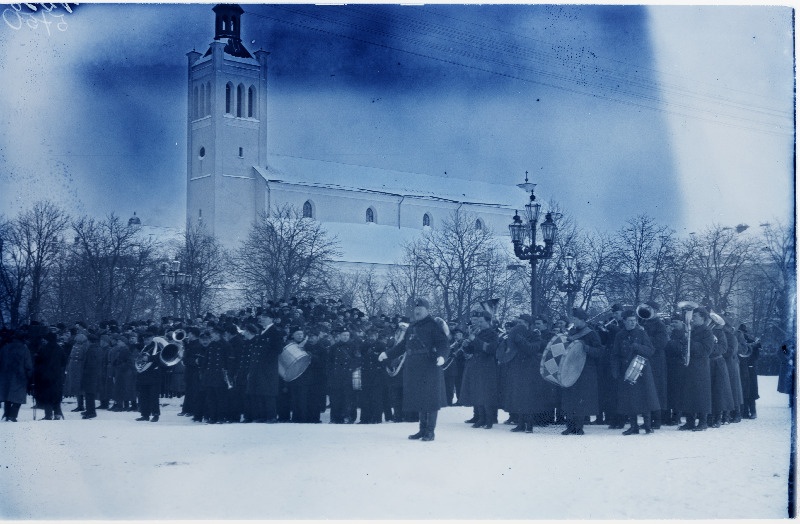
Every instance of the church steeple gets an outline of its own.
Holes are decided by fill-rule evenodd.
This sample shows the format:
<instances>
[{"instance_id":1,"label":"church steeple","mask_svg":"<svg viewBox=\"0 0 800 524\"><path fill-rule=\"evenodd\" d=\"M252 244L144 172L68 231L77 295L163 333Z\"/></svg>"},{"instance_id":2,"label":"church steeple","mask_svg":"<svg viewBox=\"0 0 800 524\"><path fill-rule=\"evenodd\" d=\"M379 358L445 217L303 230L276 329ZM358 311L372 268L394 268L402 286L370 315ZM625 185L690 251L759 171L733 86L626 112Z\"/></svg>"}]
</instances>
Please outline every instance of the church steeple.
<instances>
[{"instance_id":1,"label":"church steeple","mask_svg":"<svg viewBox=\"0 0 800 524\"><path fill-rule=\"evenodd\" d=\"M220 40L227 39L228 43L225 47L224 51L230 55L245 58L252 58L252 55L243 47L241 39L241 15L245 12L238 4L218 4L212 9L216 15L214 40Z\"/></svg>"}]
</instances>

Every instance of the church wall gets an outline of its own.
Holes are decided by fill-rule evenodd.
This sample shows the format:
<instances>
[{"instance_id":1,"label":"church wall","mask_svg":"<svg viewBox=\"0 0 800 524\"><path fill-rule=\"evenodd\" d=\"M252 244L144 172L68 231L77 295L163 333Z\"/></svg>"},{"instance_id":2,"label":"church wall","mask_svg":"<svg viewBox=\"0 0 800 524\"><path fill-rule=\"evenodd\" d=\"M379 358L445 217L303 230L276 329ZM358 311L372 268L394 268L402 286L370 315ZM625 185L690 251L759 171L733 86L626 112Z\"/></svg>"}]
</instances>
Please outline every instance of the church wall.
<instances>
[{"instance_id":1,"label":"church wall","mask_svg":"<svg viewBox=\"0 0 800 524\"><path fill-rule=\"evenodd\" d=\"M397 204L399 197L383 194L343 190L281 183L272 185L271 197L273 210L280 203L288 203L294 206L298 211L302 213L303 205L309 199L312 203L314 214L314 218L323 222L328 221L350 223L365 223L367 209L372 207L377 224L397 226Z\"/></svg>"}]
</instances>

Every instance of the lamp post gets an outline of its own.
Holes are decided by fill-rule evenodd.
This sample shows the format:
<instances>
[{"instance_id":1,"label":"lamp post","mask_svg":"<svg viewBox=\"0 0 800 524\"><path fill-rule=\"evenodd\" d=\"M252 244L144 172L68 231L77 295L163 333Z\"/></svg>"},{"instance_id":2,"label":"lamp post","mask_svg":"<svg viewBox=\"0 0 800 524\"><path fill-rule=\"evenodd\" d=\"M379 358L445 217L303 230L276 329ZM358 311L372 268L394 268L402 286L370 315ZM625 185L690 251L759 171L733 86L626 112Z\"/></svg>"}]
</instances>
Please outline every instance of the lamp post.
<instances>
[{"instance_id":1,"label":"lamp post","mask_svg":"<svg viewBox=\"0 0 800 524\"><path fill-rule=\"evenodd\" d=\"M161 267L161 287L162 293L172 295L172 317L177 316L177 304L179 294L186 291L192 283L192 276L188 274L180 272L181 262L177 258L170 263L162 262Z\"/></svg>"},{"instance_id":2,"label":"lamp post","mask_svg":"<svg viewBox=\"0 0 800 524\"><path fill-rule=\"evenodd\" d=\"M567 294L567 308L569 313L574 304L576 293L581 290L582 282L584 275L583 269L577 264L573 253L568 253L564 258L566 269L566 280L559 283L558 288L559 291Z\"/></svg>"},{"instance_id":3,"label":"lamp post","mask_svg":"<svg viewBox=\"0 0 800 524\"><path fill-rule=\"evenodd\" d=\"M557 229L551 213L547 213L541 227L544 246L537 245L537 228L541 205L537 202L534 194L535 184L528 182L528 173L526 172L525 183L516 185L525 191L530 191L529 201L525 206L525 217L527 223L523 223L522 219L516 211L512 222L509 226L510 235L514 248L514 254L518 259L530 261L531 269L531 313L534 318L538 316L539 310L538 283L536 272L537 261L541 259L550 259L553 254L553 244Z\"/></svg>"}]
</instances>

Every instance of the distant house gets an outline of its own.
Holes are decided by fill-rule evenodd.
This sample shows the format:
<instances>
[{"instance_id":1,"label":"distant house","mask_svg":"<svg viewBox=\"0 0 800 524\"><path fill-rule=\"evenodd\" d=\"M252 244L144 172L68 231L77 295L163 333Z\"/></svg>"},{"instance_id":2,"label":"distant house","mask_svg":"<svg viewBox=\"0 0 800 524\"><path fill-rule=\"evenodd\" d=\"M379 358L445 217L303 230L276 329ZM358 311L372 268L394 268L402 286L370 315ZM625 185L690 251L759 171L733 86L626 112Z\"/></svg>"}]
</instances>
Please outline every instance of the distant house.
<instances>
[{"instance_id":1,"label":"distant house","mask_svg":"<svg viewBox=\"0 0 800 524\"><path fill-rule=\"evenodd\" d=\"M212 9L216 15L214 39L205 53L188 52L187 171L187 224L199 220L229 248L237 246L246 236L253 221L260 212L289 204L307 217L320 221L327 230L339 238L343 254L339 262L344 265L388 265L399 259L402 241L411 239L426 228L434 228L455 209L475 214L475 227L486 227L504 235L515 211L506 204L520 200L521 194L517 188L481 182L470 182L420 174L394 171L271 154L267 149L267 51L259 50L252 54L243 45L240 35L242 9L237 5L217 5Z\"/></svg>"}]
</instances>

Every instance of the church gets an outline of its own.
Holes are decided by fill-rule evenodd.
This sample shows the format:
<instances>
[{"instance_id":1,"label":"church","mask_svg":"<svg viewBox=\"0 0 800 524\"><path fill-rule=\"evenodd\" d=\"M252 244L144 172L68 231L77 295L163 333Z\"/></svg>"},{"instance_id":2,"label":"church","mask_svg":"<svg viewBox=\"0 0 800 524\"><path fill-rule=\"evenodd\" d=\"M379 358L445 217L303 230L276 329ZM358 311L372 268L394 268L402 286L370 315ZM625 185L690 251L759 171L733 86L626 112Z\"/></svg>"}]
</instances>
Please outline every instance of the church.
<instances>
[{"instance_id":1,"label":"church","mask_svg":"<svg viewBox=\"0 0 800 524\"><path fill-rule=\"evenodd\" d=\"M306 217L319 221L329 234L338 238L342 255L337 262L340 266L356 269L370 266L385 267L399 261L403 243L418 236L427 228L434 228L456 209L475 215L475 228L489 228L497 235L507 235L514 210L509 204L524 202L524 195L515 187L352 165L271 154L267 147L268 79L268 51L260 50L251 53L244 45L241 37L242 9L239 5L221 4L213 8L215 18L213 39L204 53L193 51L188 53L187 167L187 224L199 221L228 248L234 248L247 237L249 228L260 212L290 204Z\"/></svg>"}]
</instances>

